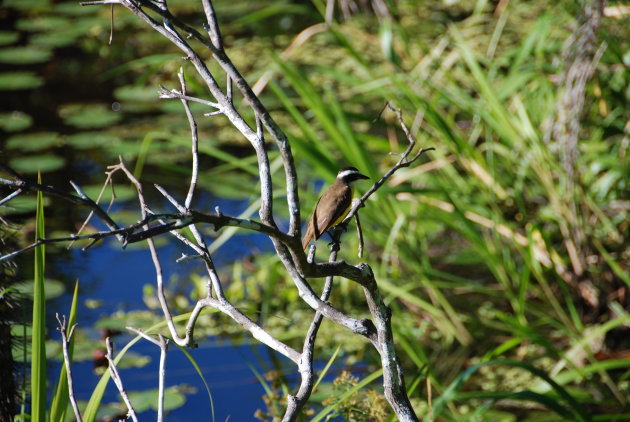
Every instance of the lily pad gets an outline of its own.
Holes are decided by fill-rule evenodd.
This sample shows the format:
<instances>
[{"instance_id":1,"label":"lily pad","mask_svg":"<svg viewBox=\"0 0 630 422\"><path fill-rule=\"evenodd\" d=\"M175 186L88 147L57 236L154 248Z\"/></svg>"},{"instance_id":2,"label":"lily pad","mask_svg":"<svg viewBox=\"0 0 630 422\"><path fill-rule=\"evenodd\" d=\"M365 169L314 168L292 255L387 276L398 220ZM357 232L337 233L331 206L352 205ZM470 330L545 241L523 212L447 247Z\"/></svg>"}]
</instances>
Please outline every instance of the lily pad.
<instances>
[{"instance_id":1,"label":"lily pad","mask_svg":"<svg viewBox=\"0 0 630 422\"><path fill-rule=\"evenodd\" d=\"M36 133L22 134L11 136L6 142L5 147L8 149L18 149L24 151L40 151L54 145L58 141L59 137L57 133L51 132L40 132Z\"/></svg>"},{"instance_id":2,"label":"lily pad","mask_svg":"<svg viewBox=\"0 0 630 422\"><path fill-rule=\"evenodd\" d=\"M19 172L30 174L35 174L39 169L42 173L54 171L64 167L66 161L62 158L52 154L42 154L40 155L35 155L13 158L15 159L10 160L10 166Z\"/></svg>"},{"instance_id":3,"label":"lily pad","mask_svg":"<svg viewBox=\"0 0 630 422\"><path fill-rule=\"evenodd\" d=\"M60 28L66 27L70 25L70 20L62 16L44 15L41 16L24 18L18 20L15 26L17 30L30 32L49 31L54 31Z\"/></svg>"},{"instance_id":4,"label":"lily pad","mask_svg":"<svg viewBox=\"0 0 630 422\"><path fill-rule=\"evenodd\" d=\"M46 299L49 300L59 297L64 294L65 290L65 284L59 280L46 279L45 282ZM32 297L34 285L33 281L27 281L29 282L20 283L16 285L16 291L23 295L28 297Z\"/></svg>"},{"instance_id":5,"label":"lily pad","mask_svg":"<svg viewBox=\"0 0 630 422\"><path fill-rule=\"evenodd\" d=\"M47 9L50 3L50 0L5 0L2 6L6 8L12 8L26 11L31 12Z\"/></svg>"},{"instance_id":6,"label":"lily pad","mask_svg":"<svg viewBox=\"0 0 630 422\"><path fill-rule=\"evenodd\" d=\"M79 149L86 149L99 148L105 146L113 145L120 142L120 137L116 135L102 132L81 132L66 137L66 142L74 148Z\"/></svg>"},{"instance_id":7,"label":"lily pad","mask_svg":"<svg viewBox=\"0 0 630 422\"><path fill-rule=\"evenodd\" d=\"M18 32L8 31L0 31L0 45L9 45L15 43L19 38L19 34Z\"/></svg>"},{"instance_id":8,"label":"lily pad","mask_svg":"<svg viewBox=\"0 0 630 422\"><path fill-rule=\"evenodd\" d=\"M55 12L66 16L70 15L75 16L80 16L92 14L96 13L101 9L97 6L81 6L74 2L68 2L64 3L55 4L54 7Z\"/></svg>"},{"instance_id":9,"label":"lily pad","mask_svg":"<svg viewBox=\"0 0 630 422\"><path fill-rule=\"evenodd\" d=\"M158 389L152 389L150 390L131 392L129 394L129 399L133 402L135 410L138 412L146 411L150 409L157 410L158 396ZM179 386L175 386L164 389L164 410L167 411L178 408L184 405L186 401L186 397L181 391Z\"/></svg>"},{"instance_id":10,"label":"lily pad","mask_svg":"<svg viewBox=\"0 0 630 422\"><path fill-rule=\"evenodd\" d=\"M114 92L114 97L122 102L145 102L156 103L158 100L158 92L156 88L152 86L147 87L145 86L140 86L128 85L116 89Z\"/></svg>"},{"instance_id":11,"label":"lily pad","mask_svg":"<svg viewBox=\"0 0 630 422\"><path fill-rule=\"evenodd\" d=\"M57 111L66 124L80 128L99 128L108 126L117 122L121 119L122 115L113 111L104 104L68 104L61 106Z\"/></svg>"},{"instance_id":12,"label":"lily pad","mask_svg":"<svg viewBox=\"0 0 630 422\"><path fill-rule=\"evenodd\" d=\"M52 48L68 46L72 44L85 32L82 28L75 27L71 27L55 31L49 32L44 32L33 35L30 39L31 44L33 45Z\"/></svg>"},{"instance_id":13,"label":"lily pad","mask_svg":"<svg viewBox=\"0 0 630 422\"><path fill-rule=\"evenodd\" d=\"M8 72L0 73L0 90L9 91L31 89L36 88L44 84L44 79L33 72L27 71L19 71L17 72Z\"/></svg>"},{"instance_id":14,"label":"lily pad","mask_svg":"<svg viewBox=\"0 0 630 422\"><path fill-rule=\"evenodd\" d=\"M0 216L16 215L32 213L36 210L36 198L33 196L18 196L0 207ZM48 205L50 202L50 198L44 196L44 206Z\"/></svg>"},{"instance_id":15,"label":"lily pad","mask_svg":"<svg viewBox=\"0 0 630 422\"><path fill-rule=\"evenodd\" d=\"M136 190L128 184L115 184L114 191L116 196L116 200L120 201L124 201L135 198L137 194ZM81 188L87 196L96 201L100 192L102 188L102 185L90 185L86 186L81 186ZM104 204L108 204L111 200L112 195L110 187L107 187L104 192L99 203Z\"/></svg>"},{"instance_id":16,"label":"lily pad","mask_svg":"<svg viewBox=\"0 0 630 422\"><path fill-rule=\"evenodd\" d=\"M28 64L43 63L49 61L52 55L51 49L46 49L29 46L21 46L17 47L11 47L0 49L0 63L17 64Z\"/></svg>"},{"instance_id":17,"label":"lily pad","mask_svg":"<svg viewBox=\"0 0 630 422\"><path fill-rule=\"evenodd\" d=\"M15 132L23 130L28 128L32 125L33 121L31 116L23 112L17 110L9 113L0 113L0 128L7 132Z\"/></svg>"}]
</instances>

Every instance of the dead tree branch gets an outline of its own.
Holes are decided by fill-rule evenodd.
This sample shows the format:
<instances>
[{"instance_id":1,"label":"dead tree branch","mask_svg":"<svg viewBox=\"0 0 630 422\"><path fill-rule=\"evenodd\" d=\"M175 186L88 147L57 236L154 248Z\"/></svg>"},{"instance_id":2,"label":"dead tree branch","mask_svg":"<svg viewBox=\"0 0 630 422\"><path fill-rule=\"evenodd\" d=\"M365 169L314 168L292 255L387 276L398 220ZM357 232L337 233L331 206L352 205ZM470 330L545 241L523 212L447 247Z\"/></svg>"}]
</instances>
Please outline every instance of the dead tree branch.
<instances>
[{"instance_id":1,"label":"dead tree branch","mask_svg":"<svg viewBox=\"0 0 630 422\"><path fill-rule=\"evenodd\" d=\"M116 173L121 173L135 187L140 215L136 224L119 226L99 204L86 196L78 185L73 184L76 194L71 194L52 187L32 182L7 167L1 167L12 179L0 179L0 183L13 190L0 203L4 203L29 191L40 191L82 206L98 217L108 230L59 238L38 239L34 244L1 258L6 259L43 243L85 240L95 242L113 236L124 246L133 242L147 241L154 266L158 298L172 341L181 346L194 346L194 329L202 310L207 307L214 308L227 315L259 341L286 357L297 365L301 380L297 393L288 397L288 404L283 420L294 421L312 393L314 376L313 364L316 339L322 320L326 318L368 339L382 358L384 393L399 421L417 421L407 396L403 376L395 350L391 324L391 310L384 302L371 267L364 263L353 265L337 260L338 247L333 249L327 263L310 262L301 247L299 197L294 159L287 138L231 61L224 47L216 15L211 0L201 0L208 24L204 26L208 33L207 37L170 14L166 1L130 0L105 0L82 3L86 5L117 4L123 6L179 48L204 81L211 101L189 95L182 70L178 74L180 89L159 88L160 99L180 99L189 123L191 135L191 177L185 198L181 201L161 186L155 187L177 210L173 213L154 213L145 199L143 184L128 170L123 161L108 168L108 181ZM275 251L303 300L315 311L304 341L301 351L297 351L273 336L230 303L204 238L197 226L201 224L212 225L216 231L228 226L265 234L272 241ZM218 212L213 214L196 211L192 206L199 175L199 140L195 118L189 107L191 101L207 105L211 110L207 116L223 115L248 140L256 155L260 182L260 221L238 218ZM197 301L181 335L173 319L165 292L163 268L153 240L157 235L170 233L203 260L209 281L206 296ZM371 319L354 318L328 303L334 277L346 277L363 287ZM271 171L265 134L272 139L279 151L283 162L289 217L289 229L285 232L279 229L274 218ZM419 148L403 120L401 111L387 105L395 113L409 143L399 160L354 204L344 223L348 222L374 193L399 169L411 165L431 148ZM208 49L225 74L226 86L221 88L199 53L188 43L192 38ZM233 84L255 116L255 128L249 124L235 105ZM122 386L111 356L111 343L108 338L108 358L112 375L134 420L135 415ZM306 278L327 277L326 284L321 296L315 293ZM159 341L144 335L145 339L160 346L163 358L166 352L166 341L160 337ZM190 227L192 238L185 237L180 231ZM163 398L163 375L160 375L160 390ZM161 357L160 374L164 369L164 363Z\"/></svg>"}]
</instances>

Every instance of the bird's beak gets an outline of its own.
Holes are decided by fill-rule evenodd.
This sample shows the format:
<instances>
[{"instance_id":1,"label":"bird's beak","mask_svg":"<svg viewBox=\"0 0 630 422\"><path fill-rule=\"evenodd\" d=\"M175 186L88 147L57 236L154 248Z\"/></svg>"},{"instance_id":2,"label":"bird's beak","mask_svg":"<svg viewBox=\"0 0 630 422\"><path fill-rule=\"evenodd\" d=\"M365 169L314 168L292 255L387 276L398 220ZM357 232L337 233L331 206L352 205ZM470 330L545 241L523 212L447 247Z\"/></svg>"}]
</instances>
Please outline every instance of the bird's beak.
<instances>
[{"instance_id":1,"label":"bird's beak","mask_svg":"<svg viewBox=\"0 0 630 422\"><path fill-rule=\"evenodd\" d=\"M369 180L370 179L369 177L359 173L357 176L359 179L365 179Z\"/></svg>"}]
</instances>

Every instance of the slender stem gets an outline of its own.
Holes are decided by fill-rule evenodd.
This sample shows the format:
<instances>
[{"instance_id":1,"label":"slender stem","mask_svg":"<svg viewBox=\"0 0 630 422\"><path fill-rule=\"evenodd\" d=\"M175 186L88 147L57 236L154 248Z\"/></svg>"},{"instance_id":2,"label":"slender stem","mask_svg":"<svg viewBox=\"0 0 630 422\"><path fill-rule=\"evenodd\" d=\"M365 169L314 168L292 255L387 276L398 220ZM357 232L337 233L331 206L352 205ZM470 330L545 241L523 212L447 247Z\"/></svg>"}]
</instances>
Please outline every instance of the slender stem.
<instances>
[{"instance_id":1,"label":"slender stem","mask_svg":"<svg viewBox=\"0 0 630 422\"><path fill-rule=\"evenodd\" d=\"M72 326L67 335L66 332L67 328L65 314L61 319L57 313L56 318L59 324L58 329L60 331L62 338L62 344L64 363L66 371L69 397L77 422L82 422L82 416L79 410L73 386L73 379L71 363L72 363L69 354L69 343L73 335L76 324Z\"/></svg>"},{"instance_id":2,"label":"slender stem","mask_svg":"<svg viewBox=\"0 0 630 422\"><path fill-rule=\"evenodd\" d=\"M142 337L160 348L160 356L158 376L158 410L157 421L162 422L164 410L164 383L166 373L165 368L166 354L168 350L168 339L166 339L160 334L158 334L158 339L155 339L144 332L133 327L127 327L127 329Z\"/></svg>"},{"instance_id":3,"label":"slender stem","mask_svg":"<svg viewBox=\"0 0 630 422\"><path fill-rule=\"evenodd\" d=\"M134 422L138 422L138 419L134 409L130 401L119 374L113 358L113 348L111 339L107 336L106 341L107 352L106 357L108 361L111 377L115 384L128 410L128 416L130 416Z\"/></svg>"}]
</instances>

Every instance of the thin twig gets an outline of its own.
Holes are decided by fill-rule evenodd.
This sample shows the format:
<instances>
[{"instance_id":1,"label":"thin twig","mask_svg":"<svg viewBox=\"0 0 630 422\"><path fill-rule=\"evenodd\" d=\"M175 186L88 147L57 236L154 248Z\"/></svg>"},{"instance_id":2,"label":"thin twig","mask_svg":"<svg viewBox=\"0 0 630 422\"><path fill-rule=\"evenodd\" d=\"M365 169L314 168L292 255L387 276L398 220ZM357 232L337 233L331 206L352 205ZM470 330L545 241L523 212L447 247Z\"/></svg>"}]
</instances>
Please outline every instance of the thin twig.
<instances>
[{"instance_id":1,"label":"thin twig","mask_svg":"<svg viewBox=\"0 0 630 422\"><path fill-rule=\"evenodd\" d=\"M420 148L410 159L408 158L416 145L416 141L409 131L402 117L402 111L393 107L390 103L386 103L386 107L393 111L396 115L400 125L409 143L405 151L401 153L399 161L384 174L379 181L375 182L371 188L354 203L352 208L341 224L347 224L350 220L357 213L359 208L363 207L366 200L377 190L397 171L402 168L410 166L412 164L421 157L424 153L436 149L432 147L424 148Z\"/></svg>"},{"instance_id":2,"label":"thin twig","mask_svg":"<svg viewBox=\"0 0 630 422\"><path fill-rule=\"evenodd\" d=\"M77 422L82 422L82 417L77 404L73 384L73 378L71 366L71 360L69 354L69 343L73 335L76 324L71 327L68 333L66 333L67 328L65 314L60 318L58 313L55 314L59 325L57 329L61 333L62 339L62 344L64 363L66 371L69 397Z\"/></svg>"},{"instance_id":3,"label":"thin twig","mask_svg":"<svg viewBox=\"0 0 630 422\"><path fill-rule=\"evenodd\" d=\"M313 368L315 340L323 318L322 313L316 312L306 335L298 367L300 372L301 380L300 386L296 395L288 395L287 400L288 404L283 418L283 422L295 421L306 403L312 392L314 384L314 373ZM324 288L320 297L322 301L326 302L329 298L332 290L333 276L326 277ZM337 258L338 248L332 248L329 258L329 262L334 262Z\"/></svg>"},{"instance_id":4,"label":"thin twig","mask_svg":"<svg viewBox=\"0 0 630 422\"><path fill-rule=\"evenodd\" d=\"M106 344L107 352L105 356L108 361L111 377L115 384L128 410L127 415L131 417L134 422L138 422L138 419L134 409L130 401L119 374L113 358L113 348L111 339L108 336L106 339Z\"/></svg>"},{"instance_id":5,"label":"thin twig","mask_svg":"<svg viewBox=\"0 0 630 422\"><path fill-rule=\"evenodd\" d=\"M198 131L197 124L186 99L182 98L181 100L189 123L192 141L191 143L192 147L192 171L190 184L185 203L185 207L188 209L191 205L195 189L198 180L199 168L198 143ZM187 95L187 88L183 68L180 67L178 74L182 90L182 94Z\"/></svg>"},{"instance_id":6,"label":"thin twig","mask_svg":"<svg viewBox=\"0 0 630 422\"><path fill-rule=\"evenodd\" d=\"M158 404L157 421L162 422L164 410L164 393L165 387L164 383L165 377L165 368L166 354L168 350L168 339L166 339L160 334L158 334L158 339L155 339L144 332L133 327L127 326L127 329L142 337L160 348L160 358L158 376Z\"/></svg>"}]
</instances>

